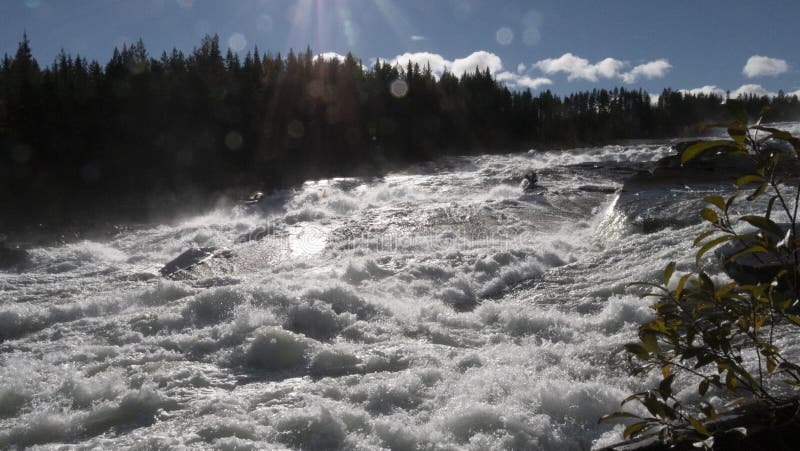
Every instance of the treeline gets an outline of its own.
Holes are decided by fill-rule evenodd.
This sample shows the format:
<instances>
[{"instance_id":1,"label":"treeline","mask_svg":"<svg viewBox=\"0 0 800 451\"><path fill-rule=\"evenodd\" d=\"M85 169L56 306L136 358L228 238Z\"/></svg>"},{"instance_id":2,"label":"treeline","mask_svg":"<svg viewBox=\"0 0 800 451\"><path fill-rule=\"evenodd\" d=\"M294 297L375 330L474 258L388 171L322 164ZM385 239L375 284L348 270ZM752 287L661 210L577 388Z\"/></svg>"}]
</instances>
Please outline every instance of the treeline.
<instances>
[{"instance_id":1,"label":"treeline","mask_svg":"<svg viewBox=\"0 0 800 451\"><path fill-rule=\"evenodd\" d=\"M49 67L41 67L33 57L26 35L13 56L4 56L0 76L0 199L22 211L47 205L56 215L80 203L108 198L136 199L190 192L202 195L235 186L270 187L284 186L309 177L366 173L377 167L427 159L449 153L504 152L536 146L561 146L602 143L618 139L663 137L683 134L698 123L720 121L728 117L721 97L663 91L656 105L643 90L605 89L559 97L549 92L511 91L488 72L477 70L458 76L448 72L437 78L427 66L394 67L380 60L369 70L349 53L343 60L317 58L312 52L265 55L256 49L243 57L220 48L219 38L207 36L189 55L175 49L156 58L150 56L142 42L116 50L106 65L62 52ZM750 96L739 100L753 116L769 105L773 121L800 118L799 99L782 95L775 98Z\"/></svg>"}]
</instances>

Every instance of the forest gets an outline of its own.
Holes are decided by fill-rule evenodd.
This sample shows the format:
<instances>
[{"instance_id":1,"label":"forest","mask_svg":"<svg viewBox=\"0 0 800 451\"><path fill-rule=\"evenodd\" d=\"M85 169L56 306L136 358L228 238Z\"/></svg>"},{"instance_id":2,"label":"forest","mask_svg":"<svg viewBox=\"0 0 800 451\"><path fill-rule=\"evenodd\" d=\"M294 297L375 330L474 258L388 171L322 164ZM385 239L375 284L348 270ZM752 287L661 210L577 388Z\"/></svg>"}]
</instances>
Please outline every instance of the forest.
<instances>
[{"instance_id":1,"label":"forest","mask_svg":"<svg viewBox=\"0 0 800 451\"><path fill-rule=\"evenodd\" d=\"M644 90L600 89L561 96L552 93L510 90L488 72L477 69L459 76L446 72L437 78L429 68L410 64L401 68L379 60L369 69L350 53L343 60L318 58L311 50L283 55L251 51L243 57L221 48L218 36L206 36L188 55L176 49L153 58L141 42L115 50L106 65L62 52L50 66L41 66L33 57L28 37L24 35L14 55L5 55L0 70L0 197L7 220L67 218L80 210L118 209L135 218L147 213L148 199L169 199L174 204L207 198L236 186L267 190L291 185L314 177L377 174L385 169L446 155L602 144L624 139L674 137L695 133L704 125L728 119L726 103L741 102L752 118L768 107L767 121L800 119L800 102L796 96L725 98L664 89L655 104Z\"/></svg>"}]
</instances>

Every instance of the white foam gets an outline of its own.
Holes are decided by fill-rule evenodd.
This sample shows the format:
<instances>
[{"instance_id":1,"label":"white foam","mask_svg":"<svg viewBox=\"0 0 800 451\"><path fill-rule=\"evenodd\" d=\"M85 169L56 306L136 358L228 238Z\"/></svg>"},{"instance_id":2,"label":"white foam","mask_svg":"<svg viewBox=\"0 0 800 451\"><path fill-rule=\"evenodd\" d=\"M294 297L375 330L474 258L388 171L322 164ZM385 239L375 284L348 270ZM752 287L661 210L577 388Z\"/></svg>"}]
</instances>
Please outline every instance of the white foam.
<instances>
[{"instance_id":1,"label":"white foam","mask_svg":"<svg viewBox=\"0 0 800 451\"><path fill-rule=\"evenodd\" d=\"M328 179L266 196L263 205L224 209L169 224L123 231L107 242L84 242L32 250L35 265L29 273L0 275L0 293L12 295L0 308L3 360L0 364L0 449L24 446L153 449L589 449L621 440L622 425L597 424L597 417L618 409L621 398L655 384L659 375L628 376L621 346L635 338L638 325L653 315L630 281L658 279L667 261L679 261L679 272L693 267L692 250L685 243L702 225L644 235L625 229L625 218L612 218L614 195L579 190L580 185L620 186L620 175L595 166L651 162L671 152L667 145L634 145L506 155L449 158L371 180ZM232 247L234 256L189 273L184 281L155 280L145 277L192 245ZM288 238L306 230L321 231L325 241L312 253L292 254ZM518 189L520 175L535 169L542 187L532 195ZM697 402L696 384L681 380L673 385L683 403ZM260 226L271 232L267 238L234 244L234 239ZM787 351L800 356L800 343L778 330L775 338Z\"/></svg>"},{"instance_id":2,"label":"white foam","mask_svg":"<svg viewBox=\"0 0 800 451\"><path fill-rule=\"evenodd\" d=\"M312 341L282 329L273 327L259 329L251 343L247 347L245 355L245 363L249 366L260 369L275 370L291 369L306 363L308 358L308 353L312 346Z\"/></svg>"}]
</instances>

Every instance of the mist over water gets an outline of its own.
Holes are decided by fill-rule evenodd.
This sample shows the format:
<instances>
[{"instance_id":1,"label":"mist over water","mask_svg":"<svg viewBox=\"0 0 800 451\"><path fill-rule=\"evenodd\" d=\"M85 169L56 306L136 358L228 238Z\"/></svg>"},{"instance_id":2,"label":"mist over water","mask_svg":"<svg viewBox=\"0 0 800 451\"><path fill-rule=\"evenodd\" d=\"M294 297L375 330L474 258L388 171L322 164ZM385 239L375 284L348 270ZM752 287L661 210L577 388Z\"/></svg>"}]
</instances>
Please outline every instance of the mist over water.
<instances>
[{"instance_id":1,"label":"mist over water","mask_svg":"<svg viewBox=\"0 0 800 451\"><path fill-rule=\"evenodd\" d=\"M635 337L638 324L650 317L649 303L628 282L656 279L669 260L691 261L690 239L703 227L668 228L653 234L639 233L614 207L623 180L674 151L667 145L651 144L445 159L373 179L332 179L306 183L302 188L270 194L254 208L236 207L181 221L124 231L107 242L84 242L32 250L33 266L26 273L0 273L0 447L70 444L80 448L186 449L583 449L611 444L621 438L622 425L597 424L598 417L617 409L622 398L653 384L630 376L622 345ZM208 261L177 281L157 277L159 267L190 247L228 247L234 255ZM519 185L524 172L536 170L542 188L524 192ZM691 403L695 388L678 386L679 397Z\"/></svg>"}]
</instances>

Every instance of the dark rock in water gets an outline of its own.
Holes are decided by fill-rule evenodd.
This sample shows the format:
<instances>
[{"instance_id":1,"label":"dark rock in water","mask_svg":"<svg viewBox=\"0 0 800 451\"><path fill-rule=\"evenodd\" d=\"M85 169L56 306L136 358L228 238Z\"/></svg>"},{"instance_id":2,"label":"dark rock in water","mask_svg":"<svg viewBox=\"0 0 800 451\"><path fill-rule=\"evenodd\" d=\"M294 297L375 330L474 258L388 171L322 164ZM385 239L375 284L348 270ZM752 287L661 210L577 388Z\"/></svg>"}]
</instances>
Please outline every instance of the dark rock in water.
<instances>
[{"instance_id":1,"label":"dark rock in water","mask_svg":"<svg viewBox=\"0 0 800 451\"><path fill-rule=\"evenodd\" d=\"M184 252L161 268L160 274L165 277L172 277L182 271L188 270L213 258L221 257L228 258L233 255L231 251L226 249L221 249L213 247L204 247L202 248L191 248Z\"/></svg>"},{"instance_id":2,"label":"dark rock in water","mask_svg":"<svg viewBox=\"0 0 800 451\"><path fill-rule=\"evenodd\" d=\"M753 173L757 167L749 157L715 152L713 147L683 166L680 161L680 156L685 149L697 141L676 144L677 154L663 158L656 163L656 167L651 171L640 171L625 181L615 207L619 212L623 213L634 226L644 233L651 233L670 227L682 227L699 223L701 219L698 213L704 206L703 197L732 189L736 178L744 174Z\"/></svg>"},{"instance_id":3,"label":"dark rock in water","mask_svg":"<svg viewBox=\"0 0 800 451\"><path fill-rule=\"evenodd\" d=\"M531 170L524 174L520 185L524 191L529 191L537 188L538 178L537 173Z\"/></svg>"},{"instance_id":4,"label":"dark rock in water","mask_svg":"<svg viewBox=\"0 0 800 451\"><path fill-rule=\"evenodd\" d=\"M658 161L653 171L641 171L627 180L623 187L623 192L637 192L645 189L658 188L681 187L693 185L726 184L733 184L737 178L743 174L752 173L756 170L756 165L749 157L729 154L716 154L712 148L684 165L681 164L680 156L684 150L696 141L676 145L677 154L665 157Z\"/></svg>"},{"instance_id":5,"label":"dark rock in water","mask_svg":"<svg viewBox=\"0 0 800 451\"><path fill-rule=\"evenodd\" d=\"M260 226L255 229L247 233L243 234L236 238L234 242L238 244L253 241L258 241L262 239L267 236L274 234L274 228L270 226Z\"/></svg>"},{"instance_id":6,"label":"dark rock in water","mask_svg":"<svg viewBox=\"0 0 800 451\"><path fill-rule=\"evenodd\" d=\"M5 243L0 243L0 270L22 271L31 264L31 260L30 255L27 251L23 249L7 247Z\"/></svg>"},{"instance_id":7,"label":"dark rock in water","mask_svg":"<svg viewBox=\"0 0 800 451\"><path fill-rule=\"evenodd\" d=\"M704 207L703 198L708 195L719 194L723 187L716 185L696 185L691 187L685 186L655 186L633 190L628 187L621 191L614 208L625 216L629 224L635 227L641 233L653 233L668 228L680 228L699 223L701 219L698 212Z\"/></svg>"},{"instance_id":8,"label":"dark rock in water","mask_svg":"<svg viewBox=\"0 0 800 451\"><path fill-rule=\"evenodd\" d=\"M607 194L612 194L617 192L617 188L608 186L587 185L583 185L579 187L578 186L578 190L586 192L600 193Z\"/></svg>"},{"instance_id":9,"label":"dark rock in water","mask_svg":"<svg viewBox=\"0 0 800 451\"><path fill-rule=\"evenodd\" d=\"M255 191L249 195L247 199L244 200L244 203L248 205L254 204L259 202L264 197L264 193L260 191Z\"/></svg>"},{"instance_id":10,"label":"dark rock in water","mask_svg":"<svg viewBox=\"0 0 800 451\"><path fill-rule=\"evenodd\" d=\"M731 261L730 257L748 247L743 243L736 241L726 243L715 250L715 255L720 261L725 272L734 280L742 284L753 284L770 282L783 270L788 270L788 274L792 274L791 265L783 264L776 255L765 252L757 252L746 254ZM790 224L778 224L784 231L788 231ZM788 281L783 278L779 282L784 286L788 286ZM787 250L784 261L790 261L791 256ZM784 237L772 237L777 242Z\"/></svg>"}]
</instances>

